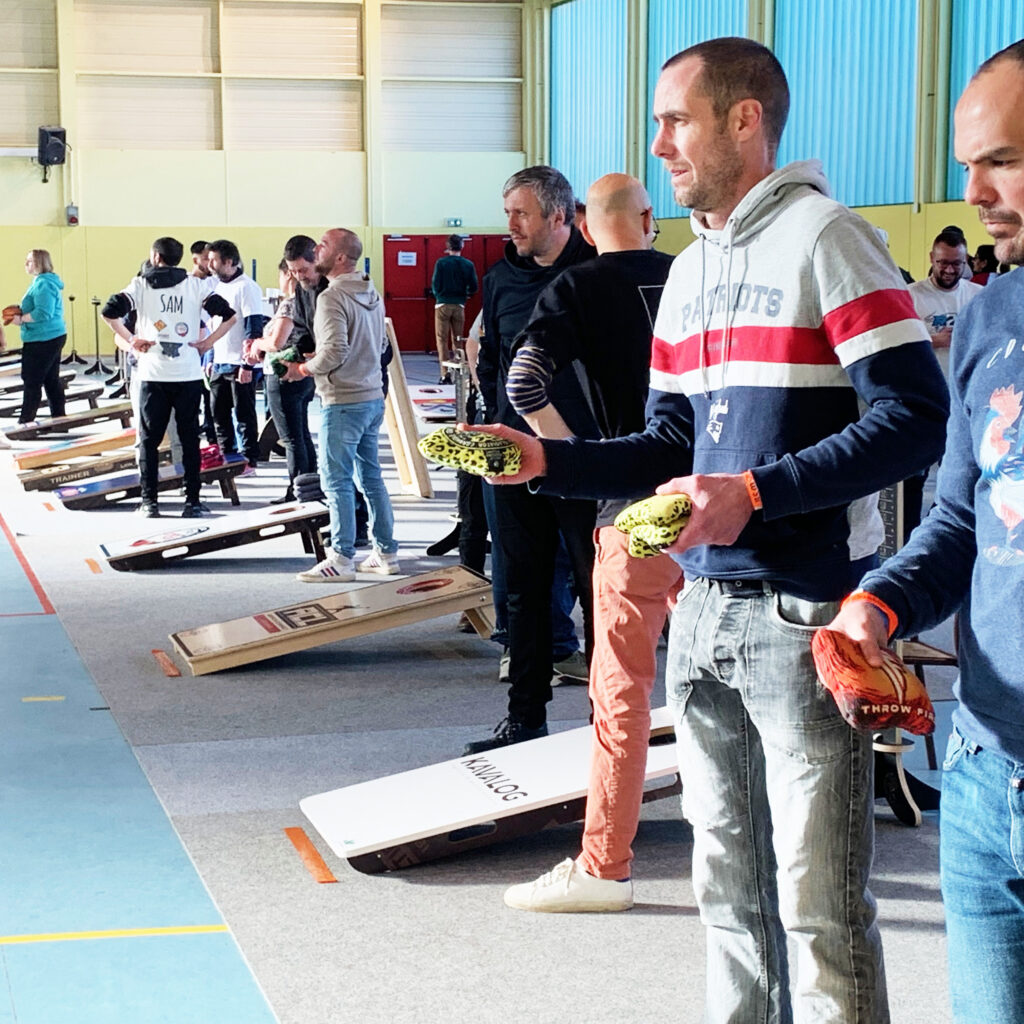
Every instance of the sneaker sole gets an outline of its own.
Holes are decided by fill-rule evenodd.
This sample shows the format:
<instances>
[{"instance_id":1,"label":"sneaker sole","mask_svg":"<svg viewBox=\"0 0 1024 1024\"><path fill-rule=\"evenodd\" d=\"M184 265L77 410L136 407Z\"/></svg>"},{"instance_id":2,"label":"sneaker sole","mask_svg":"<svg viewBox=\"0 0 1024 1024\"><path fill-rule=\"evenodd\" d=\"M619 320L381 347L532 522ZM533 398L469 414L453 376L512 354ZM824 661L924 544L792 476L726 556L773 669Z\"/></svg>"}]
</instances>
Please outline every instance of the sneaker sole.
<instances>
[{"instance_id":1,"label":"sneaker sole","mask_svg":"<svg viewBox=\"0 0 1024 1024\"><path fill-rule=\"evenodd\" d=\"M588 913L619 912L631 909L634 905L633 900L624 901L595 903L579 902L556 905L533 905L517 902L506 895L504 902L508 908L532 912L547 913Z\"/></svg>"},{"instance_id":2,"label":"sneaker sole","mask_svg":"<svg viewBox=\"0 0 1024 1024\"><path fill-rule=\"evenodd\" d=\"M355 574L341 574L334 576L324 576L308 577L298 573L294 578L298 581L309 583L335 584L355 581Z\"/></svg>"}]
</instances>

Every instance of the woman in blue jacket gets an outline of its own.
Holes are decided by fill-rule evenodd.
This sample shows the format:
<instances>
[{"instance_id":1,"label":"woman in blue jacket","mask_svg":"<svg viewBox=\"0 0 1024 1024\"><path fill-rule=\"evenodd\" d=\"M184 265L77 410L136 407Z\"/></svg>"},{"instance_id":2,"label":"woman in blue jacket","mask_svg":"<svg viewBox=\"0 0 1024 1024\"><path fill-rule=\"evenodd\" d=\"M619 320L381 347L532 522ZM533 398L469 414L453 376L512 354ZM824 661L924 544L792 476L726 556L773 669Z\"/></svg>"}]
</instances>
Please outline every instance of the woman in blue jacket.
<instances>
[{"instance_id":1,"label":"woman in blue jacket","mask_svg":"<svg viewBox=\"0 0 1024 1024\"><path fill-rule=\"evenodd\" d=\"M21 327L22 355L21 374L24 385L23 398L19 424L34 424L43 389L47 396L51 417L57 417L65 415L65 399L59 376L61 351L66 341L67 333L63 310L62 292L64 284L54 271L50 253L40 248L28 251L25 263L26 272L32 277L32 282L21 302L21 314L12 320Z\"/></svg>"}]
</instances>

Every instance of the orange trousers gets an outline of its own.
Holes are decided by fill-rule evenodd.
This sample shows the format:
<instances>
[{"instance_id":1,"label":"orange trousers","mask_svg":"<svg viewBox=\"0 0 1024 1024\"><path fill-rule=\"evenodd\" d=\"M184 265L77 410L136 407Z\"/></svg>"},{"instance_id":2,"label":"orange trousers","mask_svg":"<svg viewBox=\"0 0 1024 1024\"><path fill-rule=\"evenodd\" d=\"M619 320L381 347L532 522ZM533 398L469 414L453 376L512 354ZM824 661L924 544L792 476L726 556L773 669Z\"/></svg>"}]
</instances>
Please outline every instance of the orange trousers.
<instances>
[{"instance_id":1,"label":"orange trousers","mask_svg":"<svg viewBox=\"0 0 1024 1024\"><path fill-rule=\"evenodd\" d=\"M656 648L667 614L682 583L682 569L668 554L640 560L628 555L628 536L609 525L595 531L596 554L593 575L594 607L594 648L590 672L590 696L593 707L594 734L582 850L578 863L589 873L600 878L618 880L628 878L633 855L631 846L639 821L650 730L650 700L656 673Z\"/></svg>"}]
</instances>

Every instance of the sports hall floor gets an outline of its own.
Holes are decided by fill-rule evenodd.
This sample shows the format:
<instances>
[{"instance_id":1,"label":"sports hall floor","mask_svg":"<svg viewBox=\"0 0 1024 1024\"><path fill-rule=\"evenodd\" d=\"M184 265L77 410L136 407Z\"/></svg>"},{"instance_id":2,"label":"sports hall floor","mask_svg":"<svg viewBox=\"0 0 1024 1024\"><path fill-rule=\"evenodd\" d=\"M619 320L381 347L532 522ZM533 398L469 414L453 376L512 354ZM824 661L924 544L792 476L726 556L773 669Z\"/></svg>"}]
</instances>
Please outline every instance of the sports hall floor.
<instances>
[{"instance_id":1,"label":"sports hall floor","mask_svg":"<svg viewBox=\"0 0 1024 1024\"><path fill-rule=\"evenodd\" d=\"M0 456L0 1024L457 1024L696 1023L703 1008L703 939L690 884L690 836L674 798L646 805L635 847L636 908L626 914L530 915L505 909L500 895L508 883L530 879L578 849L580 825L560 826L524 839L389 874L363 875L333 855L298 809L302 797L456 756L466 741L486 735L503 714L505 692L496 681L498 650L484 640L455 631L455 615L201 677L167 677L151 651L171 651L168 633L307 599L310 588L292 577L311 562L295 536L188 559L154 572L116 573L99 557L99 543L144 532L130 507L98 512L67 512L48 494L21 491L9 452ZM935 815L917 829L904 828L880 802L873 890L879 899L894 1023L941 1024L949 1020ZM434 469L435 500L401 496L389 451L383 452L405 572L454 564L455 557L427 558L424 548L450 531L455 473ZM284 460L275 459L238 485L244 508L258 508L285 488ZM585 725L588 709L583 687L556 688L549 714L555 729ZM304 827L337 881L316 882L284 831ZM410 383L432 383L430 358L405 356ZM948 718L949 679L929 676L945 729ZM215 487L203 492L215 515L232 514ZM923 751L916 747L907 762L923 766Z\"/></svg>"}]
</instances>

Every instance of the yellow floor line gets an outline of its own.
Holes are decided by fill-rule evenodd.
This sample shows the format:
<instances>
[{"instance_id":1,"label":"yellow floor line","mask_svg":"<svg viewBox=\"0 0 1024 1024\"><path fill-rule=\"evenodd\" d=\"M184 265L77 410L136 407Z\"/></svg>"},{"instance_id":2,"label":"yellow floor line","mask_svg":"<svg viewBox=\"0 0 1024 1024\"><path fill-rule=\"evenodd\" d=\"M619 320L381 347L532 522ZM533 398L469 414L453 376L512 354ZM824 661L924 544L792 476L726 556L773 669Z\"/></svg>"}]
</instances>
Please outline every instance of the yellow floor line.
<instances>
[{"instance_id":1,"label":"yellow floor line","mask_svg":"<svg viewBox=\"0 0 1024 1024\"><path fill-rule=\"evenodd\" d=\"M96 931L52 933L0 936L0 946L29 943L71 941L99 939L176 935L218 933L228 932L227 924L210 925L183 926Z\"/></svg>"},{"instance_id":2,"label":"yellow floor line","mask_svg":"<svg viewBox=\"0 0 1024 1024\"><path fill-rule=\"evenodd\" d=\"M58 702L67 699L63 696L51 695L45 696L31 696L21 698L22 702Z\"/></svg>"}]
</instances>

